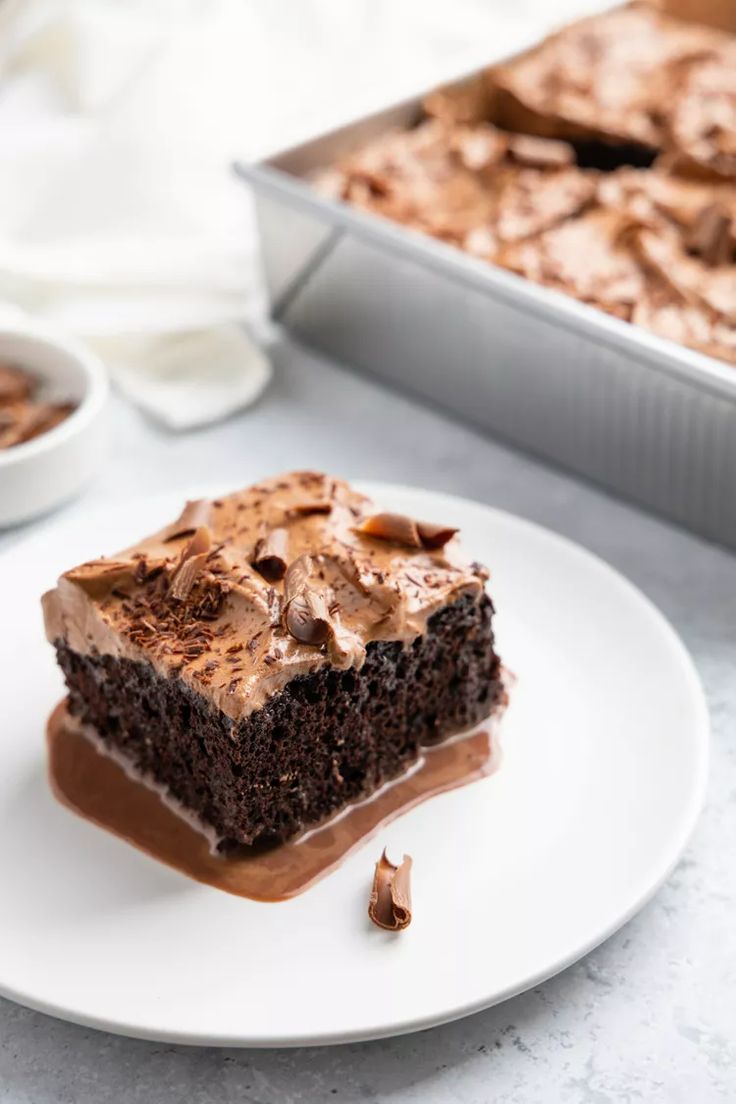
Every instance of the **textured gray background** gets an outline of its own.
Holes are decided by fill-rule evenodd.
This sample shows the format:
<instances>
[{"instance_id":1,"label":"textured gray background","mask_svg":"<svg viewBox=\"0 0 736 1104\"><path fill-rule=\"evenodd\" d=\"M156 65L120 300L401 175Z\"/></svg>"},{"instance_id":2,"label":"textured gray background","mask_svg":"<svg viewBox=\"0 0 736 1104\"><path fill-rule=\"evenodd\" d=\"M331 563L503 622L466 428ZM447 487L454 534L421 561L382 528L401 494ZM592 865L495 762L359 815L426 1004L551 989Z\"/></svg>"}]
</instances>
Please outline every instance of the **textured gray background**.
<instances>
[{"instance_id":1,"label":"textured gray background","mask_svg":"<svg viewBox=\"0 0 736 1104\"><path fill-rule=\"evenodd\" d=\"M224 489L280 469L321 466L344 475L406 482L465 495L529 517L582 543L622 571L658 604L691 649L706 688L713 722L712 764L707 806L686 855L654 901L606 944L547 984L482 1014L418 1035L362 1045L294 1051L222 1051L184 1048L132 1041L68 1025L0 1000L0 1104L144 1104L248 1102L266 1104L326 1101L457 1102L600 1104L642 1101L652 1104L699 1104L736 1098L736 558L486 439L472 431L284 344L275 350L276 380L258 406L218 427L172 438L118 402L114 408L113 457L93 488L68 511L83 514L116 497L220 481ZM12 535L0 539L0 548L13 544Z\"/></svg>"}]
</instances>

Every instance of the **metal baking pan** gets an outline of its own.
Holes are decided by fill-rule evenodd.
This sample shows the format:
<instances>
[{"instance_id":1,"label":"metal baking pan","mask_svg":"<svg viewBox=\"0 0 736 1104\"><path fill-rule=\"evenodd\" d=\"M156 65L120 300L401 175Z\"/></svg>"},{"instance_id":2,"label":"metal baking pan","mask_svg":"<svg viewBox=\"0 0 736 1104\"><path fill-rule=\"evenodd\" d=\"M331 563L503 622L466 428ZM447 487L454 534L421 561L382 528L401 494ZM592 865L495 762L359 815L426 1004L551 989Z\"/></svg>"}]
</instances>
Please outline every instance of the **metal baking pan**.
<instances>
[{"instance_id":1,"label":"metal baking pan","mask_svg":"<svg viewBox=\"0 0 736 1104\"><path fill-rule=\"evenodd\" d=\"M409 124L419 116L421 95L253 165L237 165L237 172L253 186L272 316L302 342L434 404L495 435L592 480L711 539L736 549L736 368L683 347L466 254L452 246L316 193L308 176L389 126Z\"/></svg>"}]
</instances>

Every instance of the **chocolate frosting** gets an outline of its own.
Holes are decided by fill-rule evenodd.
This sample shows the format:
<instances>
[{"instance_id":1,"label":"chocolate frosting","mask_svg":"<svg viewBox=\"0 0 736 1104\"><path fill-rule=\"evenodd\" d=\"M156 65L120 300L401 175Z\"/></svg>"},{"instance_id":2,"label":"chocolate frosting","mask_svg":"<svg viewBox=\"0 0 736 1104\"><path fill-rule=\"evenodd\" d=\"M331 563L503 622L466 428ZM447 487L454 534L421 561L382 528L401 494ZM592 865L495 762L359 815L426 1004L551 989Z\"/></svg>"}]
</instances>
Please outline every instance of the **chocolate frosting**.
<instances>
[{"instance_id":1,"label":"chocolate frosting","mask_svg":"<svg viewBox=\"0 0 736 1104\"><path fill-rule=\"evenodd\" d=\"M315 178L317 187L361 207L492 258L505 241L517 241L554 225L584 209L595 195L595 174L573 166L573 150L565 143L505 133L487 122L467 126L431 118L409 131L391 131L348 156L328 173Z\"/></svg>"},{"instance_id":2,"label":"chocolate frosting","mask_svg":"<svg viewBox=\"0 0 736 1104\"><path fill-rule=\"evenodd\" d=\"M575 139L596 137L612 143L634 143L655 148L662 145L665 135L663 120L678 91L681 66L721 49L730 37L720 31L670 17L648 2L634 2L574 23L542 42L539 46L489 72L489 82L496 96L496 118L507 127L545 136Z\"/></svg>"},{"instance_id":3,"label":"chocolate frosting","mask_svg":"<svg viewBox=\"0 0 736 1104\"><path fill-rule=\"evenodd\" d=\"M188 503L179 519L155 534L110 558L95 559L65 573L43 600L48 639L63 638L76 652L109 654L151 662L164 677L179 677L236 721L256 709L294 677L328 664L341 668L361 667L368 642L394 639L407 645L423 632L430 615L467 592L481 597L485 574L479 564L467 564L453 538L441 547L413 546L360 532L361 523L378 513L371 501L342 481L320 473L305 471L279 476L212 502ZM287 566L281 579L272 564L264 578L262 552L275 547ZM448 527L429 528L445 537Z\"/></svg>"},{"instance_id":4,"label":"chocolate frosting","mask_svg":"<svg viewBox=\"0 0 736 1104\"><path fill-rule=\"evenodd\" d=\"M729 44L712 55L696 59L685 67L681 75L681 85L669 116L666 145L673 170L697 177L732 180L736 177L736 42L732 39Z\"/></svg>"}]
</instances>

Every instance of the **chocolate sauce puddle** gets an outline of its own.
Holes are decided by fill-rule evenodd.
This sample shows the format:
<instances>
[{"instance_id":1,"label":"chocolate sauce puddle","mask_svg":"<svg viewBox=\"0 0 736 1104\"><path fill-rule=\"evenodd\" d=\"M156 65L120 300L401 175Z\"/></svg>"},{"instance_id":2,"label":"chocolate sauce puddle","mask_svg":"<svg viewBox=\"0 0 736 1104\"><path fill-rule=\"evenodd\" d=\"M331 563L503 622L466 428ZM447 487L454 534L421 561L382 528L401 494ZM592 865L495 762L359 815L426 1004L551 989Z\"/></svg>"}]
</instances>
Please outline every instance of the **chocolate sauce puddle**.
<instances>
[{"instance_id":1,"label":"chocolate sauce puddle","mask_svg":"<svg viewBox=\"0 0 736 1104\"><path fill-rule=\"evenodd\" d=\"M487 776L498 766L498 746L488 730L475 730L468 735L424 750L423 757L414 769L364 801L350 806L324 824L287 843L268 848L244 848L234 856L213 855L206 838L165 804L156 792L130 777L118 763L98 751L70 720L64 701L52 712L47 729L50 785L58 800L77 814L110 831L156 859L198 881L235 895L262 901L283 901L304 891L328 873L385 824L426 799Z\"/></svg>"}]
</instances>

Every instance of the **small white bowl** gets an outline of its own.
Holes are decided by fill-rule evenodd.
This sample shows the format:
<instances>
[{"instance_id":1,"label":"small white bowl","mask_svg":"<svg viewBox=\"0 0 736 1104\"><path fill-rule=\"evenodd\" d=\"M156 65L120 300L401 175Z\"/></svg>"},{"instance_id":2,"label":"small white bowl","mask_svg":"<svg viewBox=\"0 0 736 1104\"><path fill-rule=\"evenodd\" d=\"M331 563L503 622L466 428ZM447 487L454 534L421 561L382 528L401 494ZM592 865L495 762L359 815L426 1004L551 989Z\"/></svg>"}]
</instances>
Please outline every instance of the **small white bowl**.
<instances>
[{"instance_id":1,"label":"small white bowl","mask_svg":"<svg viewBox=\"0 0 736 1104\"><path fill-rule=\"evenodd\" d=\"M0 527L6 527L26 521L51 509L76 494L93 475L104 458L106 450L105 415L109 391L106 371L97 358L72 340L60 337L33 321L8 324L0 323L0 360L26 369L41 382L41 397L56 401L67 401L77 405L72 414L56 427L25 443L0 451Z\"/></svg>"}]
</instances>

